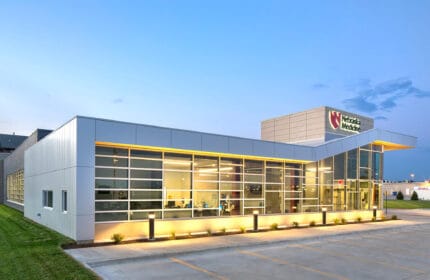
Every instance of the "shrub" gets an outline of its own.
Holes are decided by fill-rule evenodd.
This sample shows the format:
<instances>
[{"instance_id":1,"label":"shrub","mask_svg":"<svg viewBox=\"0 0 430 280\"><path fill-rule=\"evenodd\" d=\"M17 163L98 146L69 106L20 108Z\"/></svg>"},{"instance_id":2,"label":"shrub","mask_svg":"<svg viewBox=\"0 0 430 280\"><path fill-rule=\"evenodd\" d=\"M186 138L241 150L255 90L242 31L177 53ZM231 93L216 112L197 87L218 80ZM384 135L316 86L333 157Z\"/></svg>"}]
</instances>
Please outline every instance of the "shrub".
<instances>
[{"instance_id":1,"label":"shrub","mask_svg":"<svg viewBox=\"0 0 430 280\"><path fill-rule=\"evenodd\" d=\"M116 233L112 235L111 238L115 244L118 244L122 242L124 238L124 235L119 233Z\"/></svg>"},{"instance_id":2,"label":"shrub","mask_svg":"<svg viewBox=\"0 0 430 280\"><path fill-rule=\"evenodd\" d=\"M270 229L273 230L277 230L278 228L278 224L277 223L273 223L272 225L271 223Z\"/></svg>"},{"instance_id":3,"label":"shrub","mask_svg":"<svg viewBox=\"0 0 430 280\"><path fill-rule=\"evenodd\" d=\"M242 226L241 225L240 230L241 233L245 233L246 231L246 227Z\"/></svg>"},{"instance_id":4,"label":"shrub","mask_svg":"<svg viewBox=\"0 0 430 280\"><path fill-rule=\"evenodd\" d=\"M377 220L376 217L372 217L372 222L375 222Z\"/></svg>"},{"instance_id":5,"label":"shrub","mask_svg":"<svg viewBox=\"0 0 430 280\"><path fill-rule=\"evenodd\" d=\"M175 240L176 239L176 235L175 231L171 231L170 234L170 238L171 240Z\"/></svg>"},{"instance_id":6,"label":"shrub","mask_svg":"<svg viewBox=\"0 0 430 280\"><path fill-rule=\"evenodd\" d=\"M362 219L359 215L356 219L356 221L360 223L362 220Z\"/></svg>"},{"instance_id":7,"label":"shrub","mask_svg":"<svg viewBox=\"0 0 430 280\"><path fill-rule=\"evenodd\" d=\"M393 220L397 220L397 215L392 215L391 219Z\"/></svg>"},{"instance_id":8,"label":"shrub","mask_svg":"<svg viewBox=\"0 0 430 280\"><path fill-rule=\"evenodd\" d=\"M225 227L221 229L221 231L224 235L226 232L226 228Z\"/></svg>"},{"instance_id":9,"label":"shrub","mask_svg":"<svg viewBox=\"0 0 430 280\"><path fill-rule=\"evenodd\" d=\"M191 238L192 236L191 232L188 232L188 237Z\"/></svg>"},{"instance_id":10,"label":"shrub","mask_svg":"<svg viewBox=\"0 0 430 280\"><path fill-rule=\"evenodd\" d=\"M206 231L209 237L210 236L212 235L212 231L209 227Z\"/></svg>"},{"instance_id":11,"label":"shrub","mask_svg":"<svg viewBox=\"0 0 430 280\"><path fill-rule=\"evenodd\" d=\"M402 192L400 190L397 194L396 199L399 200L403 200L404 198L404 196Z\"/></svg>"},{"instance_id":12,"label":"shrub","mask_svg":"<svg viewBox=\"0 0 430 280\"><path fill-rule=\"evenodd\" d=\"M317 224L316 223L315 221L311 221L309 224L309 226L313 227Z\"/></svg>"},{"instance_id":13,"label":"shrub","mask_svg":"<svg viewBox=\"0 0 430 280\"><path fill-rule=\"evenodd\" d=\"M292 224L292 226L298 228L299 227L299 223L297 221L293 221Z\"/></svg>"},{"instance_id":14,"label":"shrub","mask_svg":"<svg viewBox=\"0 0 430 280\"><path fill-rule=\"evenodd\" d=\"M418 200L418 198L419 200L418 195L416 191L413 191L411 198L411 200Z\"/></svg>"},{"instance_id":15,"label":"shrub","mask_svg":"<svg viewBox=\"0 0 430 280\"><path fill-rule=\"evenodd\" d=\"M335 218L333 221L334 224L337 225L341 222L340 221L339 218Z\"/></svg>"},{"instance_id":16,"label":"shrub","mask_svg":"<svg viewBox=\"0 0 430 280\"><path fill-rule=\"evenodd\" d=\"M347 220L346 219L342 217L341 219L341 223L344 224L348 223L347 222Z\"/></svg>"}]
</instances>

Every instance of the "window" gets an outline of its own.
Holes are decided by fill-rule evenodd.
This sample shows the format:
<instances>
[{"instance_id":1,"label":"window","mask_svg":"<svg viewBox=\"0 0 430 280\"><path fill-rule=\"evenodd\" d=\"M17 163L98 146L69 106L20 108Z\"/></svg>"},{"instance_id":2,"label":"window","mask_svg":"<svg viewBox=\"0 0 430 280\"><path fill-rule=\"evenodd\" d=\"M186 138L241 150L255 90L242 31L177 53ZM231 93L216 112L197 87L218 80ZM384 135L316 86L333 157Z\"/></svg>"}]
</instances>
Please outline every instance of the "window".
<instances>
[{"instance_id":1,"label":"window","mask_svg":"<svg viewBox=\"0 0 430 280\"><path fill-rule=\"evenodd\" d=\"M67 212L68 207L67 200L67 191L63 190L62 193L62 210L63 212Z\"/></svg>"},{"instance_id":2,"label":"window","mask_svg":"<svg viewBox=\"0 0 430 280\"><path fill-rule=\"evenodd\" d=\"M53 208L53 191L44 190L43 193L43 207Z\"/></svg>"},{"instance_id":3,"label":"window","mask_svg":"<svg viewBox=\"0 0 430 280\"><path fill-rule=\"evenodd\" d=\"M6 179L7 195L7 200L18 203L23 204L24 202L24 172L22 169L14 173L7 175Z\"/></svg>"}]
</instances>

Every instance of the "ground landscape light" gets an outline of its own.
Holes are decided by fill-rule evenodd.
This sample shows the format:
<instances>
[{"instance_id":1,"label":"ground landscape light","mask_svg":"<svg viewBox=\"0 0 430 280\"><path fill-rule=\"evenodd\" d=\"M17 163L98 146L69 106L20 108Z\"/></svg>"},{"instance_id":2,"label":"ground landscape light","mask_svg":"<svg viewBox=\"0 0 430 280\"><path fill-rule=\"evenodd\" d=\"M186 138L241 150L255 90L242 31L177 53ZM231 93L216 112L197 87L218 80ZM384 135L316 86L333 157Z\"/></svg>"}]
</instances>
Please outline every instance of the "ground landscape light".
<instances>
[{"instance_id":1,"label":"ground landscape light","mask_svg":"<svg viewBox=\"0 0 430 280\"><path fill-rule=\"evenodd\" d=\"M322 213L322 224L325 225L326 225L326 215L327 209L328 208L324 207L322 209L321 207Z\"/></svg>"},{"instance_id":2,"label":"ground landscape light","mask_svg":"<svg viewBox=\"0 0 430 280\"><path fill-rule=\"evenodd\" d=\"M149 240L151 241L155 240L154 232L155 230L155 215L154 213L150 213L148 214L149 222Z\"/></svg>"},{"instance_id":3,"label":"ground landscape light","mask_svg":"<svg viewBox=\"0 0 430 280\"><path fill-rule=\"evenodd\" d=\"M258 231L258 219L259 211L257 210L253 210L253 229L254 231Z\"/></svg>"}]
</instances>

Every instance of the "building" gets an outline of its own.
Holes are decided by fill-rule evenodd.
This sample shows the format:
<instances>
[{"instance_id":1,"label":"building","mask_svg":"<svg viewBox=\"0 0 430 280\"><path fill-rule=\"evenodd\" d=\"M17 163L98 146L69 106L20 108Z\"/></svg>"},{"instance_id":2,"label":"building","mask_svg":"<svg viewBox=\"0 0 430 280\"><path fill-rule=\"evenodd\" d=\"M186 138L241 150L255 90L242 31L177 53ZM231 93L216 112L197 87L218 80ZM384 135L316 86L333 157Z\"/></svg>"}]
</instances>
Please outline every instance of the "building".
<instances>
[{"instance_id":1,"label":"building","mask_svg":"<svg viewBox=\"0 0 430 280\"><path fill-rule=\"evenodd\" d=\"M26 140L21 141L14 151L13 151L5 158L2 166L4 171L2 176L6 186L1 190L3 197L2 202L7 205L21 211L24 211L24 154L27 149L42 139L51 132L51 130L37 129L29 137L22 137Z\"/></svg>"},{"instance_id":2,"label":"building","mask_svg":"<svg viewBox=\"0 0 430 280\"><path fill-rule=\"evenodd\" d=\"M405 181L403 182L384 182L382 190L387 199L396 199L397 193L402 192L405 200L409 200L413 192L417 192L419 200L430 200L430 182L428 181L421 182L409 181Z\"/></svg>"},{"instance_id":3,"label":"building","mask_svg":"<svg viewBox=\"0 0 430 280\"><path fill-rule=\"evenodd\" d=\"M262 140L251 139L93 118L77 116L25 150L24 171L24 213L26 217L64 234L79 242L108 241L113 233L124 233L128 239L148 237L148 213L154 213L156 217L156 235L183 234L201 231L252 227L252 213L257 209L261 216L258 223L265 228L274 223L289 225L293 222L306 223L320 220L323 207L328 209L328 221L338 218L354 219L358 217L371 218L373 206L381 207L381 191L384 151L412 148L416 143L415 137L373 128L373 119L327 107L316 109L262 122Z\"/></svg>"},{"instance_id":4,"label":"building","mask_svg":"<svg viewBox=\"0 0 430 280\"><path fill-rule=\"evenodd\" d=\"M3 162L5 158L9 156L26 138L26 136L22 136L13 134L13 135L4 134L0 134L0 203L3 203L5 197L4 194L5 189L4 184L3 175L4 177L4 166Z\"/></svg>"}]
</instances>

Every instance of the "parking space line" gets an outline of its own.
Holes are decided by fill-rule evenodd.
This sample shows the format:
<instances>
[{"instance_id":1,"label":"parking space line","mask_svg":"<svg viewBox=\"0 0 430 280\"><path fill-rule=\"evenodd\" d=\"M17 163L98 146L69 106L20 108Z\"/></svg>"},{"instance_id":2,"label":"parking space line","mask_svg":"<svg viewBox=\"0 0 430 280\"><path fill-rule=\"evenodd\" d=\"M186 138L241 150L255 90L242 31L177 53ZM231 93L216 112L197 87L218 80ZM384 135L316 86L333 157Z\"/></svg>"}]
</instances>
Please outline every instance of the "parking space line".
<instances>
[{"instance_id":1,"label":"parking space line","mask_svg":"<svg viewBox=\"0 0 430 280\"><path fill-rule=\"evenodd\" d=\"M217 279L223 280L227 280L229 278L224 277L213 272L207 270L198 266L192 264L183 260L181 260L177 258L171 257L170 260L177 263L185 266L192 269L197 271L202 272Z\"/></svg>"},{"instance_id":2,"label":"parking space line","mask_svg":"<svg viewBox=\"0 0 430 280\"><path fill-rule=\"evenodd\" d=\"M401 243L405 244L409 246L413 246L413 243L409 242L408 241L406 234L404 237L400 236L396 236L395 238L390 236L390 237L392 240L390 241L395 241L397 243ZM382 240L387 240L387 236L382 235L378 235L378 236L373 235L365 238L370 238Z\"/></svg>"},{"instance_id":3,"label":"parking space line","mask_svg":"<svg viewBox=\"0 0 430 280\"><path fill-rule=\"evenodd\" d=\"M326 276L330 278L342 280L348 280L348 278L335 274L328 272L321 271L314 268L313 268L295 263L291 263L287 261L277 258L270 257L265 255L250 251L244 250L238 250L239 253L252 256L263 259L271 261L276 263L283 264L295 267L298 267L304 270L305 270L318 274Z\"/></svg>"},{"instance_id":4,"label":"parking space line","mask_svg":"<svg viewBox=\"0 0 430 280\"><path fill-rule=\"evenodd\" d=\"M336 257L348 258L356 260L361 262L373 264L378 264L393 268L396 268L413 272L418 273L427 273L429 272L418 269L404 266L397 264L393 264L381 261L379 261L371 260L354 256L346 254L338 253L332 251L321 249L316 248L305 245L300 244L296 244L294 245L289 245L289 247L297 247L312 251L320 252L329 255Z\"/></svg>"},{"instance_id":5,"label":"parking space line","mask_svg":"<svg viewBox=\"0 0 430 280\"><path fill-rule=\"evenodd\" d=\"M402 248L390 249L392 248L385 248L378 247L378 250L384 251L390 253L394 253L394 255L398 255L396 254L400 251L402 251L406 253L410 253L410 250ZM344 239L342 240L330 241L330 243L341 243L347 245L354 245L354 247L357 243L357 241L356 239L354 243L354 239L351 238L346 240ZM360 247L365 247L370 249L374 249L375 247L370 244L371 245L363 245L363 243L360 243ZM428 255L429 254L424 254L417 252L414 251L412 254L414 255L418 255L427 257Z\"/></svg>"}]
</instances>

